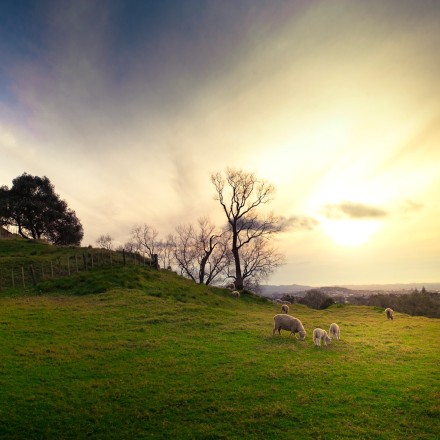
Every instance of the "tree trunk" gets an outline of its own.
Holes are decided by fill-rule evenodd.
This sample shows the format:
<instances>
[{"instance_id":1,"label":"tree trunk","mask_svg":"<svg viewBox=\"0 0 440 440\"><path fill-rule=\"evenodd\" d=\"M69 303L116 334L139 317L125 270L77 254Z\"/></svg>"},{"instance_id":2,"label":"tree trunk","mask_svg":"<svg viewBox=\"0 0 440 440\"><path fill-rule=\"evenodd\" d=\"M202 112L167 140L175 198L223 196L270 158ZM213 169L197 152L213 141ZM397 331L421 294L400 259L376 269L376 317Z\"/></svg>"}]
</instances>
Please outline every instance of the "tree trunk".
<instances>
[{"instance_id":1,"label":"tree trunk","mask_svg":"<svg viewBox=\"0 0 440 440\"><path fill-rule=\"evenodd\" d=\"M238 291L243 289L243 280L240 262L239 250L237 246L237 235L235 231L233 231L233 235L232 252L234 257L235 267L235 287Z\"/></svg>"}]
</instances>

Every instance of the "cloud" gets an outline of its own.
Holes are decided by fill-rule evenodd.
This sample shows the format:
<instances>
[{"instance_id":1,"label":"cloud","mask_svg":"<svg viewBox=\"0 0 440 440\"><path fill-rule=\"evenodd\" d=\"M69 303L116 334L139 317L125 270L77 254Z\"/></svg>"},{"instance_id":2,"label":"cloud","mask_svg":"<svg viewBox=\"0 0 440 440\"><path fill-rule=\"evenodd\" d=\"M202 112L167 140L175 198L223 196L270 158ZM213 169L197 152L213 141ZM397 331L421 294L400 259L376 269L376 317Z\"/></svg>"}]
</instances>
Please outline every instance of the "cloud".
<instances>
[{"instance_id":1,"label":"cloud","mask_svg":"<svg viewBox=\"0 0 440 440\"><path fill-rule=\"evenodd\" d=\"M388 212L381 208L369 205L347 201L339 204L327 204L321 209L321 213L327 218L332 220L336 220L344 218L355 219L374 219L383 218L388 216Z\"/></svg>"},{"instance_id":2,"label":"cloud","mask_svg":"<svg viewBox=\"0 0 440 440\"><path fill-rule=\"evenodd\" d=\"M291 216L289 217L280 217L280 223L282 231L295 230L311 230L315 228L319 224L318 220L312 217L308 216Z\"/></svg>"}]
</instances>

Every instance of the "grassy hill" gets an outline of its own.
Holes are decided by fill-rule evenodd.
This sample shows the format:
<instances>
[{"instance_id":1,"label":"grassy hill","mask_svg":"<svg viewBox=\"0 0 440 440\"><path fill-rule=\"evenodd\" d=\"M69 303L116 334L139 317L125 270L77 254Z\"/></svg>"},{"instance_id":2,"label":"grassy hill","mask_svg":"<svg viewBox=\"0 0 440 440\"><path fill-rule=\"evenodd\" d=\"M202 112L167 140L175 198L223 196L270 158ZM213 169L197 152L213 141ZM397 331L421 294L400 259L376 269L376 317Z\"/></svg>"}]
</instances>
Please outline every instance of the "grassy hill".
<instances>
[{"instance_id":1,"label":"grassy hill","mask_svg":"<svg viewBox=\"0 0 440 440\"><path fill-rule=\"evenodd\" d=\"M301 319L308 333L305 341L298 341L283 331L281 336L272 337L273 316L280 307L248 293L235 300L227 290L197 285L170 272L130 265L91 270L55 280L47 280L22 294L3 292L0 305L0 438L9 439L170 439L265 439L269 438L302 439L436 439L440 431L439 320L396 314L394 321L387 321L381 308L346 306L333 306L321 312L293 304L289 313ZM328 328L331 322L340 323L342 339L326 347L315 347L310 335L315 327ZM12 249L5 253L0 241L0 264L10 264ZM44 245L33 258L47 258ZM21 255L13 258L26 258L26 244L21 244ZM58 249L45 245L48 252L66 252Z\"/></svg>"}]
</instances>

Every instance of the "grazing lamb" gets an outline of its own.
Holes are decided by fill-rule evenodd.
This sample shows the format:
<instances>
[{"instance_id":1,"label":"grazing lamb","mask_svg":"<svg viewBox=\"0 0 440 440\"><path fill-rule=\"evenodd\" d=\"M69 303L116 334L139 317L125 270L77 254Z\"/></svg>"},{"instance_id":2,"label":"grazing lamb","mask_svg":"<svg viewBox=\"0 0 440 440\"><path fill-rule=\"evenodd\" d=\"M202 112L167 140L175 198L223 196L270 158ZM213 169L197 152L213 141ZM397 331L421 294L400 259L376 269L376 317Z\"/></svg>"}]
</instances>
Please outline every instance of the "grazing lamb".
<instances>
[{"instance_id":1,"label":"grazing lamb","mask_svg":"<svg viewBox=\"0 0 440 440\"><path fill-rule=\"evenodd\" d=\"M235 290L231 292L231 295L236 298L240 298L240 292Z\"/></svg>"},{"instance_id":2,"label":"grazing lamb","mask_svg":"<svg viewBox=\"0 0 440 440\"><path fill-rule=\"evenodd\" d=\"M392 320L393 320L394 311L390 308L386 308L385 310L387 318L387 319Z\"/></svg>"},{"instance_id":3,"label":"grazing lamb","mask_svg":"<svg viewBox=\"0 0 440 440\"><path fill-rule=\"evenodd\" d=\"M281 309L282 313L283 313L287 314L289 311L289 306L284 304L285 305L282 305Z\"/></svg>"},{"instance_id":4,"label":"grazing lamb","mask_svg":"<svg viewBox=\"0 0 440 440\"><path fill-rule=\"evenodd\" d=\"M233 290L235 289L235 282L232 282L226 285L227 290L228 289Z\"/></svg>"},{"instance_id":5,"label":"grazing lamb","mask_svg":"<svg viewBox=\"0 0 440 440\"><path fill-rule=\"evenodd\" d=\"M283 314L278 314L274 316L274 325L273 336L277 330L280 335L282 330L290 330L295 337L295 333L299 333L301 340L305 340L306 332L300 320L289 315Z\"/></svg>"},{"instance_id":6,"label":"grazing lamb","mask_svg":"<svg viewBox=\"0 0 440 440\"><path fill-rule=\"evenodd\" d=\"M324 345L327 346L327 344L331 342L331 340L326 331L320 328L315 328L313 332L313 339L314 343L317 347L321 345L321 340L325 341L324 342Z\"/></svg>"},{"instance_id":7,"label":"grazing lamb","mask_svg":"<svg viewBox=\"0 0 440 440\"><path fill-rule=\"evenodd\" d=\"M338 324L334 323L333 322L330 326L329 331L330 338L338 340L340 339L340 330Z\"/></svg>"}]
</instances>

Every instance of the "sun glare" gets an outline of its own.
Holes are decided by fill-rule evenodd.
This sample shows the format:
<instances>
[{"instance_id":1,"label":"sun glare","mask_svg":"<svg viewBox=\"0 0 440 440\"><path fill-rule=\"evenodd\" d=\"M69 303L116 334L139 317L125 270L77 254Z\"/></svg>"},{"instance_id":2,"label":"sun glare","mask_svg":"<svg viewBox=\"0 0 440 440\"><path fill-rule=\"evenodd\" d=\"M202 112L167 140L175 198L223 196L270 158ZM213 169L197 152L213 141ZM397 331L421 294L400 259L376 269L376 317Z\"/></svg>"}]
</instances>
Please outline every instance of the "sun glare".
<instances>
[{"instance_id":1,"label":"sun glare","mask_svg":"<svg viewBox=\"0 0 440 440\"><path fill-rule=\"evenodd\" d=\"M324 230L337 244L349 247L353 247L362 245L368 242L372 236L377 230L379 227L379 222L375 221L357 220L326 220L321 223Z\"/></svg>"}]
</instances>

